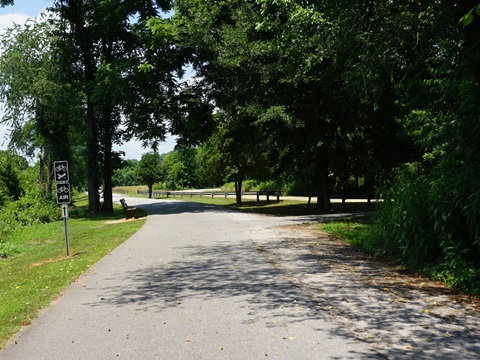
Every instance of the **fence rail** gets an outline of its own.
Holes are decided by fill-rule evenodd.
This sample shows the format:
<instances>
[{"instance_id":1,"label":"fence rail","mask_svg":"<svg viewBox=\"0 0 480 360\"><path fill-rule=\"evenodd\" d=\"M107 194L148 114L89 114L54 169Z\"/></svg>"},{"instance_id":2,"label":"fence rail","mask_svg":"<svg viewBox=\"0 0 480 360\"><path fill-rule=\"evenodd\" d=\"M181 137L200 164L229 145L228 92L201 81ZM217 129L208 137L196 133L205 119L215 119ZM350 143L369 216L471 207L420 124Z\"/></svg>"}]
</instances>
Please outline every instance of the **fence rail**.
<instances>
[{"instance_id":1,"label":"fence rail","mask_svg":"<svg viewBox=\"0 0 480 360\"><path fill-rule=\"evenodd\" d=\"M194 196L201 197L207 196L213 198L216 196L222 196L226 199L230 196L235 196L235 192L229 192L207 191L174 191L154 190L152 193L152 197L159 198L167 198L172 197L172 198L188 196L189 198L193 198ZM260 197L265 196L267 202L269 202L271 196L276 197L276 201L280 201L281 192L276 191L244 191L241 196L247 195L251 195L256 196L256 200L260 202ZM148 190L141 190L137 190L137 194L144 195L148 195Z\"/></svg>"}]
</instances>

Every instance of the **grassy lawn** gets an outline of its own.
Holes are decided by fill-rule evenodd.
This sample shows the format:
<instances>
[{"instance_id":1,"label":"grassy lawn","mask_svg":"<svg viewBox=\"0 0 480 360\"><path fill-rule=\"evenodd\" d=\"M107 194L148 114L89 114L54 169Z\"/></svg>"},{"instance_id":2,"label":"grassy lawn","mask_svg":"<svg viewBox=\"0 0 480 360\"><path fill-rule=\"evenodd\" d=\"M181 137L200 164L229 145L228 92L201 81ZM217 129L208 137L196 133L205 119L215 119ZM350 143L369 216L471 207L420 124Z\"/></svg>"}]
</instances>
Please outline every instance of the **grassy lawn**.
<instances>
[{"instance_id":1,"label":"grassy lawn","mask_svg":"<svg viewBox=\"0 0 480 360\"><path fill-rule=\"evenodd\" d=\"M310 209L305 201L280 200L280 203L275 200L268 203L264 200L258 202L255 200L244 199L242 205L238 206L233 198L229 198L225 199L220 197L212 199L208 197L204 197L200 198L196 197L191 198L185 197L181 200L198 202L216 205L248 212L276 216L296 216L322 214L315 207L315 203L311 204ZM334 211L340 213L345 212L368 211L372 211L375 209L366 203L347 203L345 210L342 204L336 204L332 204Z\"/></svg>"},{"instance_id":2,"label":"grassy lawn","mask_svg":"<svg viewBox=\"0 0 480 360\"><path fill-rule=\"evenodd\" d=\"M66 257L66 250L63 221L32 226L22 229L7 241L15 250L15 254L6 258L0 258L0 348L4 348L8 341L19 329L23 325L27 325L37 314L39 310L45 307L58 296L61 291L92 265L132 235L144 224L145 218L140 212L140 219L136 220L123 221L124 214L120 206L116 207L114 215L89 215L87 209L87 198L76 198L75 206L70 208L69 228L70 256Z\"/></svg>"}]
</instances>

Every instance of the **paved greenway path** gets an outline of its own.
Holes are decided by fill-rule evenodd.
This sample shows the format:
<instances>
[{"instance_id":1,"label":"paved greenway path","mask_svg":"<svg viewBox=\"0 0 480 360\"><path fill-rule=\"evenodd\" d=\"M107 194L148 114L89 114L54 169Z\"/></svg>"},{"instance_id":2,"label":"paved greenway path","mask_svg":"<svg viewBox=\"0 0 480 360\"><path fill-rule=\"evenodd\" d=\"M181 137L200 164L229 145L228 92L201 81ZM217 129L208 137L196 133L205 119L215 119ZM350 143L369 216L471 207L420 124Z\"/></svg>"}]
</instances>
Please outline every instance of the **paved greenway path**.
<instances>
[{"instance_id":1,"label":"paved greenway path","mask_svg":"<svg viewBox=\"0 0 480 360\"><path fill-rule=\"evenodd\" d=\"M198 204L171 200L151 200L127 198L129 205L141 206L150 214L145 225L132 237L95 265L74 283L28 327L22 330L12 344L0 353L1 360L132 359L245 359L348 359L411 358L412 353L382 351L367 340L369 336L361 336L361 323L383 332L382 338L388 338L397 329L382 312L384 305L354 308L365 303L360 297L376 298L376 292L352 281L345 273L330 271L316 271L316 279L321 279L324 290L323 300L319 300L302 288L300 275L312 271L298 266L299 262L293 258L285 263L290 272L286 274L277 264L270 250L279 252L275 255L287 259L296 250L280 248L272 239L282 236L278 226L300 224L310 218L278 218L240 213ZM354 311L362 314L356 328L348 325L340 315L327 311L320 301L336 301L339 309L350 304L351 320L355 317ZM444 358L465 357L455 350L464 346L462 341L451 339L453 346ZM442 358L436 347L430 345L426 358ZM474 334L463 340L472 343L468 351L479 350ZM405 325L398 336L407 336L409 327ZM310 260L307 253L300 252L304 264ZM349 291L348 295L336 291L343 288ZM421 341L434 343L432 336ZM375 320L377 312L383 321ZM339 296L348 296L352 303ZM438 348L449 348L441 344Z\"/></svg>"}]
</instances>

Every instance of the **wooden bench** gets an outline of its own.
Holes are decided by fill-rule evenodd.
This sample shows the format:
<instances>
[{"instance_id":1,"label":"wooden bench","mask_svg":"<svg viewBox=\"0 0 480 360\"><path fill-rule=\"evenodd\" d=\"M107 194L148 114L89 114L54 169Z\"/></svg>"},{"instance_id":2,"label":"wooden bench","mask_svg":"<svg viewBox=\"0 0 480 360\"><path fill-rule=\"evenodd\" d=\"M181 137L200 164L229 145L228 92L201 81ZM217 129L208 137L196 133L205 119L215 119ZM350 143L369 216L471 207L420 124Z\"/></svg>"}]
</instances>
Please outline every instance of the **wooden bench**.
<instances>
[{"instance_id":1,"label":"wooden bench","mask_svg":"<svg viewBox=\"0 0 480 360\"><path fill-rule=\"evenodd\" d=\"M275 196L278 202L280 201L280 197L281 193L278 191L244 191L246 192L242 192L242 196L245 195L252 195L256 196L257 203L258 202L260 201L260 196L266 196L266 200L268 204L270 201L270 196Z\"/></svg>"},{"instance_id":2,"label":"wooden bench","mask_svg":"<svg viewBox=\"0 0 480 360\"><path fill-rule=\"evenodd\" d=\"M362 199L360 200L366 199L368 203L368 205L371 205L371 201L374 197L370 194L362 194L348 193L345 193L341 194L334 194L329 197L332 199L341 199L342 201L343 207L345 210L346 206L346 200L349 199L353 200L354 199Z\"/></svg>"},{"instance_id":3,"label":"wooden bench","mask_svg":"<svg viewBox=\"0 0 480 360\"><path fill-rule=\"evenodd\" d=\"M121 204L126 216L126 219L134 218L136 210L136 208L129 207L126 202L123 198L119 200Z\"/></svg>"}]
</instances>

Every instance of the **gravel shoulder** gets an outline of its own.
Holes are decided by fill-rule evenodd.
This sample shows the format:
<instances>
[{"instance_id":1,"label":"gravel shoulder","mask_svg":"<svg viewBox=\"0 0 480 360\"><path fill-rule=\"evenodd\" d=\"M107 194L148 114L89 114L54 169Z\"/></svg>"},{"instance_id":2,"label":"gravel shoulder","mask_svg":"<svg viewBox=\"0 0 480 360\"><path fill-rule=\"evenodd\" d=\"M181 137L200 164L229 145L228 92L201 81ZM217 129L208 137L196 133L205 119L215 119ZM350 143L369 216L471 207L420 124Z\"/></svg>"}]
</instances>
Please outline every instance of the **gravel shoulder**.
<instances>
[{"instance_id":1,"label":"gravel shoulder","mask_svg":"<svg viewBox=\"0 0 480 360\"><path fill-rule=\"evenodd\" d=\"M424 278L403 272L395 265L377 260L362 253L351 246L330 236L313 225L304 225L275 227L276 235L272 237L271 232L256 231L253 237L259 251L284 275L293 283L298 286L309 300L321 311L327 312L358 338L368 342L370 346L387 358L396 359L476 359L480 358L480 308L478 300L456 294L441 284Z\"/></svg>"}]
</instances>

